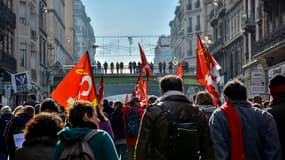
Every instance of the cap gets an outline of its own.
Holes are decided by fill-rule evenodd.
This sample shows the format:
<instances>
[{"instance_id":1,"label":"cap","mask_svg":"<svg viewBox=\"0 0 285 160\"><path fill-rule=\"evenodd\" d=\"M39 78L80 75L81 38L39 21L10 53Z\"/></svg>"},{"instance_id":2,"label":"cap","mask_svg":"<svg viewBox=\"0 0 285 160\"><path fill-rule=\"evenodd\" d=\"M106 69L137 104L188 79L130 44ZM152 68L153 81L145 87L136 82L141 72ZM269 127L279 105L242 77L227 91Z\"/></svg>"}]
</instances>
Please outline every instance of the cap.
<instances>
[{"instance_id":1,"label":"cap","mask_svg":"<svg viewBox=\"0 0 285 160\"><path fill-rule=\"evenodd\" d=\"M1 108L1 115L6 114L12 113L12 111L10 107L9 106L5 106Z\"/></svg>"}]
</instances>

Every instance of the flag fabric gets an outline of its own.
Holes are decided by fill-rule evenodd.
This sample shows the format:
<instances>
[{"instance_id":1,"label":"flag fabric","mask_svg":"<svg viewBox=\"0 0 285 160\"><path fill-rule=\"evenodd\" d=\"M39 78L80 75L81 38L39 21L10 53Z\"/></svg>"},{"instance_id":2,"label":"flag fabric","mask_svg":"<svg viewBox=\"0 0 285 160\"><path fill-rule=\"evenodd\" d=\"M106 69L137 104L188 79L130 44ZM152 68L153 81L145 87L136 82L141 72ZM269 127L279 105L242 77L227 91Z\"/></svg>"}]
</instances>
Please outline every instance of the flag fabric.
<instances>
[{"instance_id":1,"label":"flag fabric","mask_svg":"<svg viewBox=\"0 0 285 160\"><path fill-rule=\"evenodd\" d=\"M220 78L219 71L221 68L220 66L212 56L207 48L204 47L201 41L199 34L197 34L197 54L196 67L197 81L207 89L209 93L213 95L214 99L214 104L217 105L219 100L219 97L218 88L217 84Z\"/></svg>"},{"instance_id":2,"label":"flag fabric","mask_svg":"<svg viewBox=\"0 0 285 160\"><path fill-rule=\"evenodd\" d=\"M148 81L149 79L152 74L151 69L148 63L144 52L139 42L138 44L140 52L140 54L142 65L142 70L141 68L142 72L146 72L147 78Z\"/></svg>"},{"instance_id":3,"label":"flag fabric","mask_svg":"<svg viewBox=\"0 0 285 160\"><path fill-rule=\"evenodd\" d=\"M104 93L104 77L102 73L100 80L100 84L97 97L97 100L100 105L103 105Z\"/></svg>"},{"instance_id":4,"label":"flag fabric","mask_svg":"<svg viewBox=\"0 0 285 160\"><path fill-rule=\"evenodd\" d=\"M184 64L180 63L179 64L176 71L176 75L183 79L184 79L184 74L183 65Z\"/></svg>"},{"instance_id":5,"label":"flag fabric","mask_svg":"<svg viewBox=\"0 0 285 160\"><path fill-rule=\"evenodd\" d=\"M135 87L132 93L132 100L135 97L139 98L139 99L141 102L142 106L147 105L147 82L149 81L144 81L143 83L141 72L138 77L138 79L136 83Z\"/></svg>"},{"instance_id":6,"label":"flag fabric","mask_svg":"<svg viewBox=\"0 0 285 160\"><path fill-rule=\"evenodd\" d=\"M179 62L176 56L174 56L172 60L173 65L175 65L175 66L179 64Z\"/></svg>"},{"instance_id":7,"label":"flag fabric","mask_svg":"<svg viewBox=\"0 0 285 160\"><path fill-rule=\"evenodd\" d=\"M95 106L97 105L97 101L95 83L93 79L93 76L90 64L89 55L90 54L86 51L78 62L67 74L64 78L57 86L53 91L50 96L55 99L61 106L65 107L65 108L74 103L75 100L87 100L91 102Z\"/></svg>"},{"instance_id":8,"label":"flag fabric","mask_svg":"<svg viewBox=\"0 0 285 160\"><path fill-rule=\"evenodd\" d=\"M127 104L129 101L128 94L126 94L125 100L125 104Z\"/></svg>"}]
</instances>

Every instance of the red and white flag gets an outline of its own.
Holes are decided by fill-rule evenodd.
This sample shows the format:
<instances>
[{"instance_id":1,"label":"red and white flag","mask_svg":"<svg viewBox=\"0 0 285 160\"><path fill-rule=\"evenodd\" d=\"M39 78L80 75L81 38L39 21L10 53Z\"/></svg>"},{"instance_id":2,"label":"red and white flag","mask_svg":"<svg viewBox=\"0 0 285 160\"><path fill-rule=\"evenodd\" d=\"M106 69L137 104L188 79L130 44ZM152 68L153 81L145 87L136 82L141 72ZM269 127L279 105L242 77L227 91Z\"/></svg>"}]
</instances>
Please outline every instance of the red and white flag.
<instances>
[{"instance_id":1,"label":"red and white flag","mask_svg":"<svg viewBox=\"0 0 285 160\"><path fill-rule=\"evenodd\" d=\"M142 64L142 69L141 67L142 71L142 72L146 72L147 78L148 81L149 79L152 74L151 69L148 63L144 52L140 44L141 43L138 43L139 47L141 60Z\"/></svg>"},{"instance_id":2,"label":"red and white flag","mask_svg":"<svg viewBox=\"0 0 285 160\"><path fill-rule=\"evenodd\" d=\"M212 56L207 48L204 47L201 41L199 34L197 34L197 54L196 67L197 81L207 89L209 93L213 95L214 99L214 105L217 105L219 101L219 95L218 88L217 84L220 78L219 70L222 68L220 66Z\"/></svg>"},{"instance_id":3,"label":"red and white flag","mask_svg":"<svg viewBox=\"0 0 285 160\"><path fill-rule=\"evenodd\" d=\"M98 105L97 104L97 99L96 94L95 83L93 79L93 76L90 64L90 61L88 52L86 51L83 55L79 61L67 74L64 78L57 86L53 92L51 93L51 97L57 101L61 106L66 107L67 107L74 103L75 100L87 100L93 103L94 106Z\"/></svg>"}]
</instances>

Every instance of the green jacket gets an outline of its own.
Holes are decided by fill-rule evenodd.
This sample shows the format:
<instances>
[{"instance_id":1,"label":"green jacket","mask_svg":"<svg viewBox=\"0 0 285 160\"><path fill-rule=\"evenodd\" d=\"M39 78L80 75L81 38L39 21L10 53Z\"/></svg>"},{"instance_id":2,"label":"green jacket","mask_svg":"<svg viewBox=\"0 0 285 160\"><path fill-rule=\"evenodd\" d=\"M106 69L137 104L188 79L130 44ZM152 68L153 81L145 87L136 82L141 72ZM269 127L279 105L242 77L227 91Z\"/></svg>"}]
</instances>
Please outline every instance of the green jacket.
<instances>
[{"instance_id":1,"label":"green jacket","mask_svg":"<svg viewBox=\"0 0 285 160\"><path fill-rule=\"evenodd\" d=\"M96 160L117 160L119 159L116 150L115 146L111 138L108 134L108 133L104 131L100 131L92 138L88 142L93 151ZM58 160L64 148L64 141L70 141L74 140L81 139L93 129L87 128L77 128L65 127L65 128L58 132L59 141L57 143L54 155L54 160Z\"/></svg>"}]
</instances>

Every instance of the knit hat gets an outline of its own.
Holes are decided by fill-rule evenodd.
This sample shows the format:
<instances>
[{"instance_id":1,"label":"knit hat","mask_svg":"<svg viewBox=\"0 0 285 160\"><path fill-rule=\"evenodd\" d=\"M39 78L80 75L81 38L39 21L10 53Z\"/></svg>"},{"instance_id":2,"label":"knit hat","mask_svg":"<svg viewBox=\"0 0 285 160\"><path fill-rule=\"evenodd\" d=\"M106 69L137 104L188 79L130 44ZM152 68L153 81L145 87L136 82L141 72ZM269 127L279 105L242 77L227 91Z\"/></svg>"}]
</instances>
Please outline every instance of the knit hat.
<instances>
[{"instance_id":1,"label":"knit hat","mask_svg":"<svg viewBox=\"0 0 285 160\"><path fill-rule=\"evenodd\" d=\"M11 108L9 106L5 106L1 108L1 115L7 114L11 114L12 112Z\"/></svg>"},{"instance_id":2,"label":"knit hat","mask_svg":"<svg viewBox=\"0 0 285 160\"><path fill-rule=\"evenodd\" d=\"M271 95L285 94L285 76L279 75L276 76L270 80L269 87L269 91Z\"/></svg>"}]
</instances>

